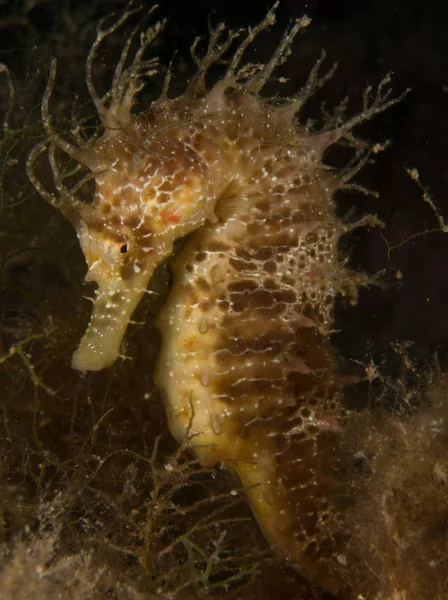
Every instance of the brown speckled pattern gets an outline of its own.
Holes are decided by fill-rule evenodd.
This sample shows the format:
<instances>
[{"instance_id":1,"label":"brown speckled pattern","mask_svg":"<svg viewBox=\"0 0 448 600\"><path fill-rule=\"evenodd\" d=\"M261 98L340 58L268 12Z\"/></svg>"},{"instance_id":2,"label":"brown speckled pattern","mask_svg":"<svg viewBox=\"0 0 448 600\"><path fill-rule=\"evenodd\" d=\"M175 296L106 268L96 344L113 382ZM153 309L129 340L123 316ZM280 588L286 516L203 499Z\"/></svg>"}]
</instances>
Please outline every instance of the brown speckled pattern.
<instances>
[{"instance_id":1,"label":"brown speckled pattern","mask_svg":"<svg viewBox=\"0 0 448 600\"><path fill-rule=\"evenodd\" d=\"M336 183L314 162L304 133L286 147L272 139L269 127L257 129L258 144L240 150L238 141L247 135L245 125L235 136L233 152L241 152L241 165L215 207L219 223L206 226L194 233L174 264L174 287L158 322L163 341L156 381L164 392L172 431L180 442L189 434L193 445L208 463L222 461L237 472L248 492L254 511L267 537L311 574L319 570L318 561L329 561L325 570L331 573L336 542L328 532L328 519L337 519L331 504L336 488L338 429L343 417L340 406L341 387L329 342L334 299L338 286L338 226L333 210L332 193ZM318 579L334 588L333 576L320 573ZM250 115L239 123L250 123ZM263 138L271 139L266 147Z\"/></svg>"}]
</instances>

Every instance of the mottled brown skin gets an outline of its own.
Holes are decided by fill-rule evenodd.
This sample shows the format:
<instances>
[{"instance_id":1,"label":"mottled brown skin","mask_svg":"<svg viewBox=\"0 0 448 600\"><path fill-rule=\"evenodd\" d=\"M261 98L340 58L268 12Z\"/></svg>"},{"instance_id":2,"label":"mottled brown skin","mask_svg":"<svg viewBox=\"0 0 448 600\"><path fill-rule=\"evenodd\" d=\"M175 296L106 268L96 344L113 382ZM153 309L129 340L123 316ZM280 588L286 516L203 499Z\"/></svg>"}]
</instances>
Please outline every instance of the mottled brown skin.
<instances>
[{"instance_id":1,"label":"mottled brown skin","mask_svg":"<svg viewBox=\"0 0 448 600\"><path fill-rule=\"evenodd\" d=\"M205 85L205 73L229 47L236 35L219 27L211 35L207 56L198 61L198 72L182 96L170 101L165 92L143 113L135 117L131 110L139 84L140 52L127 71L120 60L107 101L99 97L89 79L89 90L103 123L104 133L79 150L53 132L48 112L51 81L43 103L43 118L50 138L31 152L28 169L32 181L46 198L73 221L89 268L86 279L99 283L90 324L72 360L75 369L98 370L111 365L120 354L120 344L131 317L157 265L172 254L175 239L192 234L173 263L173 288L158 321L163 344L155 378L164 396L171 433L180 442L189 444L206 465L221 462L237 473L266 538L317 584L345 598L360 594L358 578L350 572L339 508L339 482L340 431L346 417L341 406L342 384L330 343L334 296L346 286L348 276L338 256L338 238L347 229L335 216L333 194L351 175L334 176L321 160L325 147L350 134L351 128L393 103L380 88L361 116L314 135L297 125L296 114L311 92L322 84L314 70L305 89L289 100L264 99L258 94L278 64L283 63L296 33L310 21L305 18L293 25L267 65L239 66L243 52L257 34L275 20L271 10L264 21L248 33L229 62L228 72L209 91ZM96 189L92 205L80 202L67 186L57 153L64 153L88 167L94 174ZM48 148L58 196L47 192L34 174L34 162ZM88 72L98 47L96 43L88 60ZM142 48L152 38L148 32L141 39Z\"/></svg>"},{"instance_id":2,"label":"mottled brown skin","mask_svg":"<svg viewBox=\"0 0 448 600\"><path fill-rule=\"evenodd\" d=\"M247 492L256 516L268 539L322 585L334 591L342 588L336 560L339 542L331 532L331 522L337 519L333 498L338 491L338 432L343 416L340 404L342 390L329 340L334 299L343 276L336 247L341 227L335 218L332 192L338 184L315 159L311 136L290 129L289 144L284 145L285 127L279 132L269 125L276 113L236 95L226 100L226 110L234 117L225 122L226 111L222 109L220 130L207 129L217 151L230 152L228 185L214 207L219 223L205 226L193 234L174 264L174 287L158 321L163 340L156 379L165 396L172 434L184 443L188 434L196 451L209 465L221 461L237 472ZM201 149L193 136L192 146Z\"/></svg>"}]
</instances>

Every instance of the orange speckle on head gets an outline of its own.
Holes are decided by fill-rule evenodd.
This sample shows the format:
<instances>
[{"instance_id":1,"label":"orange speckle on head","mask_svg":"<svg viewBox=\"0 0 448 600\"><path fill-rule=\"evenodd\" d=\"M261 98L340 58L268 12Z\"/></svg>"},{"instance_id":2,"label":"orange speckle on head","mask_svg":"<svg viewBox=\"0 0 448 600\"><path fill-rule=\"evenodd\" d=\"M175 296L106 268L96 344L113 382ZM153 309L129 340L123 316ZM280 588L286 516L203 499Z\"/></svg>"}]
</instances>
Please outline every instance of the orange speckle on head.
<instances>
[{"instance_id":1,"label":"orange speckle on head","mask_svg":"<svg viewBox=\"0 0 448 600\"><path fill-rule=\"evenodd\" d=\"M162 210L161 212L161 216L162 220L165 224L172 223L179 223L180 221L180 217L172 211L166 210Z\"/></svg>"}]
</instances>

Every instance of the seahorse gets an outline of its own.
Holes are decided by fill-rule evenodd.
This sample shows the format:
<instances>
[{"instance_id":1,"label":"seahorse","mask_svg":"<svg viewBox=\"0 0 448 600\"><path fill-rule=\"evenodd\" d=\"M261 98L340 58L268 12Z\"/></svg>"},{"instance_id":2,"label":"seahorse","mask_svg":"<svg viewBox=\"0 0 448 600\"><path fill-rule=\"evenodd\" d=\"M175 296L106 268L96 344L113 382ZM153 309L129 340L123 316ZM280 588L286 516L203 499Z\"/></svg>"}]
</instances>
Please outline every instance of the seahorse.
<instances>
[{"instance_id":1,"label":"seahorse","mask_svg":"<svg viewBox=\"0 0 448 600\"><path fill-rule=\"evenodd\" d=\"M229 31L221 24L211 32L206 56L198 56L196 40L191 50L198 67L181 96L169 98L170 70L166 75L161 95L144 110L135 114L135 99L146 78L160 71L157 61L145 59L147 50L161 29L160 23L142 33L134 29L117 64L110 91L100 97L91 75L99 46L135 12L130 9L109 26L103 20L87 60L87 88L101 120L102 130L85 143L72 144L56 132L49 112L56 75L56 64L53 60L42 104L42 119L48 137L30 152L27 174L41 195L73 222L88 268L86 280L98 283L91 320L71 363L74 369L95 371L111 366L119 356L125 330L158 264L174 255L174 241L189 236L180 253L171 260L173 286L157 321L162 340L155 380L164 397L171 433L181 443L187 442L207 466L220 462L238 475L257 520L268 541L293 562L315 583L341 597L362 597L362 590L350 575L344 552L346 535L338 524L341 516L337 507L340 431L346 417L341 400L343 384L330 341L335 295L356 283L338 254L338 239L351 227L336 216L334 193L345 186L366 160L352 133L353 128L393 104L387 79L365 94L364 112L343 122L338 111L322 131L315 132L297 122L300 109L332 73L320 75L322 56L302 89L289 98L265 97L261 92L277 67L287 59L295 36L310 24L306 15L291 25L267 64L244 64L244 54L259 33L275 22L276 3L262 22L245 33ZM322 162L325 150L343 138L354 145L357 161L339 174ZM47 151L55 189L48 190L37 176L37 162ZM233 48L224 76L208 87L206 75ZM91 178L96 183L92 203L81 200L80 191ZM66 157L89 170L85 177L74 182L75 170ZM139 47L131 58L133 44Z\"/></svg>"}]
</instances>

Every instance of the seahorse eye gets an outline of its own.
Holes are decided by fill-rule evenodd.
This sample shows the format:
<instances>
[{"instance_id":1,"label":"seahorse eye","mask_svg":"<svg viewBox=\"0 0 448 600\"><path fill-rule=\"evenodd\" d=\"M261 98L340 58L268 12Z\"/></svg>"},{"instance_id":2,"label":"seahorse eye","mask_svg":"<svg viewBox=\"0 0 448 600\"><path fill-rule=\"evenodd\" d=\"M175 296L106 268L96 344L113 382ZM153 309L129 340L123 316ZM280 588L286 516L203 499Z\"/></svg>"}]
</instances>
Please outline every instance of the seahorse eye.
<instances>
[{"instance_id":1,"label":"seahorse eye","mask_svg":"<svg viewBox=\"0 0 448 600\"><path fill-rule=\"evenodd\" d=\"M128 250L128 246L127 242L123 244L120 248L120 253L122 254L126 254Z\"/></svg>"}]
</instances>

